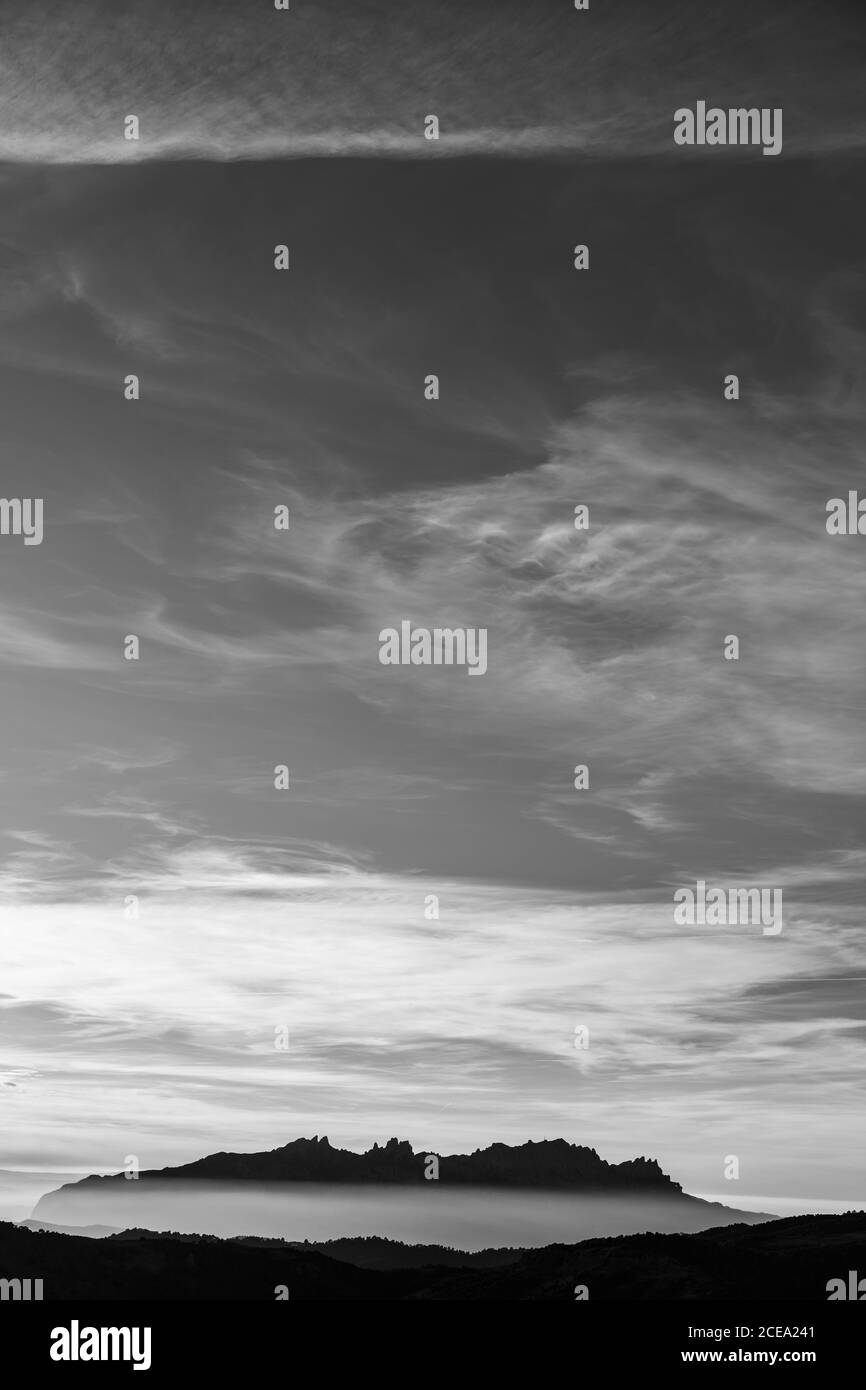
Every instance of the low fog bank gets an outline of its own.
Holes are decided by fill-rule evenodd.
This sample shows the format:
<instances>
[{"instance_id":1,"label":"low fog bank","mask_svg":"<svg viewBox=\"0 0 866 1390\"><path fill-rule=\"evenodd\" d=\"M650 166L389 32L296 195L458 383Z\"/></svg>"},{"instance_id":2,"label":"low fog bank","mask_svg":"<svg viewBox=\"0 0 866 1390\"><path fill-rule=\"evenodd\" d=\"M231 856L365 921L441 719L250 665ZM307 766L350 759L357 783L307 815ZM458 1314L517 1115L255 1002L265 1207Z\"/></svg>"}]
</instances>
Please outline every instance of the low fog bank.
<instances>
[{"instance_id":1,"label":"low fog bank","mask_svg":"<svg viewBox=\"0 0 866 1390\"><path fill-rule=\"evenodd\" d=\"M471 1187L460 1189L432 1183L417 1187L310 1184L227 1184L137 1180L88 1187L70 1186L44 1195L32 1212L33 1220L78 1227L105 1226L228 1236L253 1235L298 1241L374 1235L408 1243L441 1244L472 1251L501 1246L534 1247L650 1231L664 1233L693 1232L742 1221L757 1222L768 1218L766 1213L744 1212L685 1196L584 1194Z\"/></svg>"}]
</instances>

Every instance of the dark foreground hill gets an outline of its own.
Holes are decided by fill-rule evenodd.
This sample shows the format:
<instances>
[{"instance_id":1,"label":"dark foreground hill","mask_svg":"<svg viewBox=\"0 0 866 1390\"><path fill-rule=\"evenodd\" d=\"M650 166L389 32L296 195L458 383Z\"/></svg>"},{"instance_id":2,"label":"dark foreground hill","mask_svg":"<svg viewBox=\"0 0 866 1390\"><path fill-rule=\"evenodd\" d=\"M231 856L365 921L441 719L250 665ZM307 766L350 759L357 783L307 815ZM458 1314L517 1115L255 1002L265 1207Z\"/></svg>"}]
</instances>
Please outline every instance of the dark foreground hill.
<instances>
[{"instance_id":1,"label":"dark foreground hill","mask_svg":"<svg viewBox=\"0 0 866 1390\"><path fill-rule=\"evenodd\" d=\"M435 1250L425 1247L418 1258L434 1262L396 1268L371 1268L371 1247L366 1246L364 1266L344 1258L358 1242L345 1242L343 1258L336 1259L311 1246L130 1232L97 1240L0 1224L0 1279L43 1279L44 1299L274 1300L282 1287L293 1300L574 1300L576 1286L585 1286L593 1300L717 1299L826 1300L828 1280L846 1278L849 1270L866 1270L866 1212L833 1216L795 1217L754 1226L734 1225L690 1235L644 1235L592 1240L522 1252L483 1252L482 1258L505 1256L509 1262L478 1267L458 1267L436 1262ZM393 1247L387 1262L395 1263Z\"/></svg>"}]
</instances>

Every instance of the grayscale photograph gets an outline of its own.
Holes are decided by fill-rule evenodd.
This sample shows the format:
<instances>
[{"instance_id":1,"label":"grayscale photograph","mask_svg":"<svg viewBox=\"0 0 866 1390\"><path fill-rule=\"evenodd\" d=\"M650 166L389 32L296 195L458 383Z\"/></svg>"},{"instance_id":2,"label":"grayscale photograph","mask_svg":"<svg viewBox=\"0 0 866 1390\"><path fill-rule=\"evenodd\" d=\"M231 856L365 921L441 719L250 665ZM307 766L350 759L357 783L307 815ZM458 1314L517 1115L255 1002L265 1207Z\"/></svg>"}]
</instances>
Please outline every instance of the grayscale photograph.
<instances>
[{"instance_id":1,"label":"grayscale photograph","mask_svg":"<svg viewBox=\"0 0 866 1390\"><path fill-rule=\"evenodd\" d=\"M616 1305L676 1306L671 1359L813 1360L819 1305L866 1301L866 475L865 8L833 0L0 0L0 690L0 1327L47 1305L32 1364L118 1360L158 1371L158 1304L259 1303L284 1328L294 1301L568 1301L570 1338Z\"/></svg>"}]
</instances>

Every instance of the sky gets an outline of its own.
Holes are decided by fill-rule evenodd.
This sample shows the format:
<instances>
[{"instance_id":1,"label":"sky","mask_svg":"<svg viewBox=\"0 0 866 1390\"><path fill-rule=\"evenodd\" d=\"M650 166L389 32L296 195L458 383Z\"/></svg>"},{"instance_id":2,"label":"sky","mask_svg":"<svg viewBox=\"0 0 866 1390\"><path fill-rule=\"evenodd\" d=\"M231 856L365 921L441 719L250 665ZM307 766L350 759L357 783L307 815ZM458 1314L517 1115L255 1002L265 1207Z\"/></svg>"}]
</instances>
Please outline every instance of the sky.
<instances>
[{"instance_id":1,"label":"sky","mask_svg":"<svg viewBox=\"0 0 866 1390\"><path fill-rule=\"evenodd\" d=\"M3 496L44 499L43 544L0 535L0 961L0 1168L117 1171L130 1153L152 1168L223 1149L262 1150L314 1132L353 1149L396 1135L435 1152L562 1136L616 1161L646 1153L692 1192L863 1203L866 540L826 533L826 502L865 485L862 19L847 5L687 5L457 5L151 4L4 4L0 136L0 412L4 433ZM675 147L673 112L699 101L784 108L784 152ZM783 890L783 931L675 925L672 893L697 881ZM487 629L487 672L380 665L379 632L402 623ZM590 271L573 269L574 244L590 246ZM140 142L122 140L127 114L140 116ZM275 245L290 246L290 271L274 270ZM141 399L123 399L126 374L140 376ZM440 141L423 140L427 114L439 115ZM723 659L727 635L739 635L740 661ZM574 790L575 765L590 767L590 788ZM724 400L723 380L734 371L741 399ZM440 399L424 399L427 374L439 375Z\"/></svg>"}]
</instances>

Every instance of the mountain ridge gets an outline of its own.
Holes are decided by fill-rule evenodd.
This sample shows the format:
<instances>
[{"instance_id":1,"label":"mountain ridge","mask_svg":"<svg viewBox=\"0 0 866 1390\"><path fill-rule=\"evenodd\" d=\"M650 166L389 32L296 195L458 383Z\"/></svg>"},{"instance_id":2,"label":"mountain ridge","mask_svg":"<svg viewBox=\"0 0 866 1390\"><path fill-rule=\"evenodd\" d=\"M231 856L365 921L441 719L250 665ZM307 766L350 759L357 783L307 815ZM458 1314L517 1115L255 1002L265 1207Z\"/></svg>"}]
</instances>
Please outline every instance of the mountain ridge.
<instances>
[{"instance_id":1,"label":"mountain ridge","mask_svg":"<svg viewBox=\"0 0 866 1390\"><path fill-rule=\"evenodd\" d=\"M613 1165L600 1157L595 1149L570 1143L563 1139L531 1141L513 1146L497 1142L467 1154L438 1155L429 1150L415 1151L409 1141L392 1138L361 1153L333 1147L326 1136L299 1139L271 1150L246 1154L221 1151L181 1165L140 1171L137 1181L155 1182L182 1179L251 1182L310 1182L408 1184L425 1179L435 1159L436 1180L459 1185L525 1187L552 1190L652 1191L683 1195L682 1187L663 1172L657 1161L643 1156ZM57 1192L125 1181L126 1173L90 1176L61 1186Z\"/></svg>"}]
</instances>

